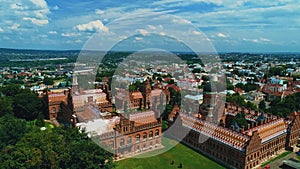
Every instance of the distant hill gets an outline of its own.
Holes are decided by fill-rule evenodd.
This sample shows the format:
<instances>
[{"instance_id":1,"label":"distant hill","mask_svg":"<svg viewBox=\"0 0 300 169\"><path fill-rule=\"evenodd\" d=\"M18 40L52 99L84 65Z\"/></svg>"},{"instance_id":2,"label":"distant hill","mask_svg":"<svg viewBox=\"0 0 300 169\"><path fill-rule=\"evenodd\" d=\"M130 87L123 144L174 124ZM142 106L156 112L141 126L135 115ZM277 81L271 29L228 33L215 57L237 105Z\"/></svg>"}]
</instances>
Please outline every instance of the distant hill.
<instances>
[{"instance_id":1,"label":"distant hill","mask_svg":"<svg viewBox=\"0 0 300 169\"><path fill-rule=\"evenodd\" d=\"M59 51L51 50L30 50L18 49L14 49L0 48L0 62L13 60L30 59L43 59L56 58L60 58L65 57L63 58L73 59L78 56L78 55L80 51L78 50Z\"/></svg>"}]
</instances>

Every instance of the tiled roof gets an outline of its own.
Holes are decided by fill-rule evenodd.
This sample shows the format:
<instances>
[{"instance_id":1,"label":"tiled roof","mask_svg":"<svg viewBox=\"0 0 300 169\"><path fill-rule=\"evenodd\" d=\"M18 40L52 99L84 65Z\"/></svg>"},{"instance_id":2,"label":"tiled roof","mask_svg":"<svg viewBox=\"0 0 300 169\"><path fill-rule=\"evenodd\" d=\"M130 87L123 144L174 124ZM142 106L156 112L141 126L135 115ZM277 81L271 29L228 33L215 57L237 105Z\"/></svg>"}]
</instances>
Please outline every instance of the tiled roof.
<instances>
[{"instance_id":1,"label":"tiled roof","mask_svg":"<svg viewBox=\"0 0 300 169\"><path fill-rule=\"evenodd\" d=\"M155 116L155 113L152 111L146 111L146 112L131 114L129 115L129 119L130 121L134 121L136 126L149 123L156 122L157 122L157 120Z\"/></svg>"},{"instance_id":2,"label":"tiled roof","mask_svg":"<svg viewBox=\"0 0 300 169\"><path fill-rule=\"evenodd\" d=\"M193 130L209 137L213 139L221 142L241 151L243 151L246 144L250 137L244 134L240 133L234 131L214 124L209 122L198 119L194 117L182 114L180 114L180 116L183 122L183 126L184 126Z\"/></svg>"},{"instance_id":3,"label":"tiled roof","mask_svg":"<svg viewBox=\"0 0 300 169\"><path fill-rule=\"evenodd\" d=\"M142 93L140 92L132 92L131 94L134 100L135 99L139 99L143 98Z\"/></svg>"},{"instance_id":4,"label":"tiled roof","mask_svg":"<svg viewBox=\"0 0 300 169\"><path fill-rule=\"evenodd\" d=\"M281 118L279 119L273 120L269 122L258 126L250 129L243 132L244 134L248 134L250 137L252 134L252 132L257 131L259 135L262 140L262 142L265 142L282 134L286 132L287 130L287 125L284 120L285 119Z\"/></svg>"}]
</instances>

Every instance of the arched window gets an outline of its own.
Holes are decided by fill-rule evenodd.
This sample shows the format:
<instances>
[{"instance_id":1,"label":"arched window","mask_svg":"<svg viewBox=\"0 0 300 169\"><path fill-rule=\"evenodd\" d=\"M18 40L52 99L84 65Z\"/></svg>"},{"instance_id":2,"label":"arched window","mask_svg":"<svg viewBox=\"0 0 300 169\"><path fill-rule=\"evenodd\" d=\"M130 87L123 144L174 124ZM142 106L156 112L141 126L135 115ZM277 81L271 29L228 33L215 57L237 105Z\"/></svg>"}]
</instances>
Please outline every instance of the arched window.
<instances>
[{"instance_id":1,"label":"arched window","mask_svg":"<svg viewBox=\"0 0 300 169\"><path fill-rule=\"evenodd\" d=\"M159 135L159 131L158 128L155 132L155 136L158 136Z\"/></svg>"},{"instance_id":2,"label":"arched window","mask_svg":"<svg viewBox=\"0 0 300 169\"><path fill-rule=\"evenodd\" d=\"M56 113L56 108L52 108L52 113Z\"/></svg>"},{"instance_id":3,"label":"arched window","mask_svg":"<svg viewBox=\"0 0 300 169\"><path fill-rule=\"evenodd\" d=\"M125 142L126 141L122 138L120 141L120 147L124 146Z\"/></svg>"},{"instance_id":4,"label":"arched window","mask_svg":"<svg viewBox=\"0 0 300 169\"><path fill-rule=\"evenodd\" d=\"M147 133L143 133L143 140L146 140L147 138Z\"/></svg>"},{"instance_id":5,"label":"arched window","mask_svg":"<svg viewBox=\"0 0 300 169\"><path fill-rule=\"evenodd\" d=\"M136 137L136 142L139 142L140 140L140 134L137 134Z\"/></svg>"},{"instance_id":6,"label":"arched window","mask_svg":"<svg viewBox=\"0 0 300 169\"><path fill-rule=\"evenodd\" d=\"M150 131L149 136L149 138L152 138L153 136L153 131Z\"/></svg>"}]
</instances>

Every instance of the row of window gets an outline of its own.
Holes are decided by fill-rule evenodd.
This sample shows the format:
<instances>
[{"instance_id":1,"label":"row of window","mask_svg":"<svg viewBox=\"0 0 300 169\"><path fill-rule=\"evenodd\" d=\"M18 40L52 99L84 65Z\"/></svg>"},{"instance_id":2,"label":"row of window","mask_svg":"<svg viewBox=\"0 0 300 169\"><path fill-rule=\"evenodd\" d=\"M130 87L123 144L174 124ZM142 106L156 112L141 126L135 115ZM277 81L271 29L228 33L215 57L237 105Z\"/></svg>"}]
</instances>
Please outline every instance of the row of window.
<instances>
[{"instance_id":1,"label":"row of window","mask_svg":"<svg viewBox=\"0 0 300 169\"><path fill-rule=\"evenodd\" d=\"M140 134L137 134L135 137L135 142L139 142L140 140ZM125 140L123 137L120 141L120 146L124 146L125 144ZM128 137L127 142L127 144L131 144L132 142L132 138L130 137ZM149 137L150 139L153 138L153 131L150 131L149 133ZM142 135L143 140L146 140L147 138L147 133L143 133L143 137ZM159 135L159 130L156 130L155 133L155 137L158 137Z\"/></svg>"}]
</instances>

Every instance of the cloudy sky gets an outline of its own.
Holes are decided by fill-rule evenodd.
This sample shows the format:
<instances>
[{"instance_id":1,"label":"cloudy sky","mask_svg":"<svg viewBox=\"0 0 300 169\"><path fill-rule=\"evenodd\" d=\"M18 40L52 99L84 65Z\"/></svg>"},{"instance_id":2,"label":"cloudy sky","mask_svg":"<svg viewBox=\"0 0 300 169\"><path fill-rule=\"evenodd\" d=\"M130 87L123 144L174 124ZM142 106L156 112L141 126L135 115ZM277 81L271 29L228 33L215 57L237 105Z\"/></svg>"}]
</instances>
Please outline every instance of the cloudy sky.
<instances>
[{"instance_id":1,"label":"cloudy sky","mask_svg":"<svg viewBox=\"0 0 300 169\"><path fill-rule=\"evenodd\" d=\"M127 0L121 1L103 0L5 0L0 0L0 14L1 18L0 27L0 48L43 49L56 49L60 50L73 49L81 49L89 43L96 43L88 39L98 33L97 44L101 46L111 47L117 42L127 39L133 39L132 42L138 43L146 38L151 33L165 37L171 37L176 39L180 42L186 43L188 41L200 41L204 39L218 52L300 52L300 2L297 0L155 0ZM156 36L151 36L148 40L157 38L155 43L161 39ZM175 44L166 42L166 38L162 38L165 42L160 45ZM126 45L122 47L126 49Z\"/></svg>"}]
</instances>

